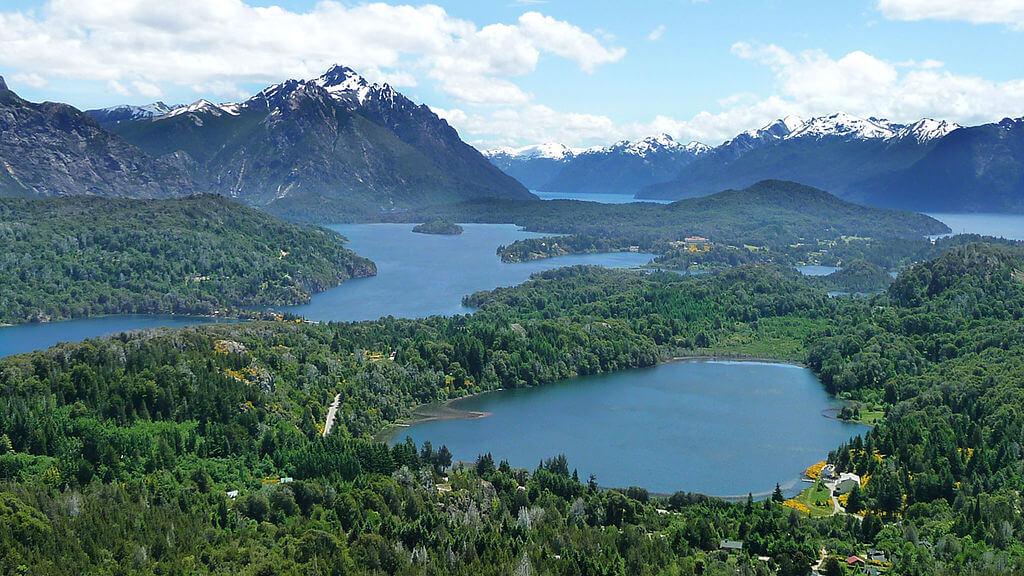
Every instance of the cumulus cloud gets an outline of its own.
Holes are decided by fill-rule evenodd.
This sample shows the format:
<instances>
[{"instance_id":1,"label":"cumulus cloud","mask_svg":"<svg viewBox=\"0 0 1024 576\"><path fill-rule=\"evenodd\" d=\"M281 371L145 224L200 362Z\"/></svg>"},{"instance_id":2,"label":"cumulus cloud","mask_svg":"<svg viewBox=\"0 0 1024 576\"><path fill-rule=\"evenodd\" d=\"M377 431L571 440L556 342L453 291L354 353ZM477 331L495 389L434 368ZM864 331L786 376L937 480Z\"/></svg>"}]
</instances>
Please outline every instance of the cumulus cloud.
<instances>
[{"instance_id":1,"label":"cumulus cloud","mask_svg":"<svg viewBox=\"0 0 1024 576\"><path fill-rule=\"evenodd\" d=\"M576 146L608 143L620 139L633 139L666 132L681 141L697 140L714 145L752 128L758 128L787 115L807 117L841 111L865 117L875 116L903 122L912 122L924 117L948 119L965 124L976 124L997 121L1003 117L1024 115L1024 80L994 81L977 76L956 74L936 60L890 62L863 51L855 51L836 57L820 50L793 52L776 45L763 45L740 42L731 47L737 57L759 63L771 70L775 79L774 89L767 95L743 93L726 96L718 101L716 109L701 111L688 117L656 116L641 122L616 122L605 116L560 112L544 106L531 106L480 113L464 112L451 118L450 122L472 141L488 146L555 140Z\"/></svg>"},{"instance_id":2,"label":"cumulus cloud","mask_svg":"<svg viewBox=\"0 0 1024 576\"><path fill-rule=\"evenodd\" d=\"M242 0L181 0L171 3L158 0L49 0L40 11L0 11L0 65L41 77L117 82L121 89L146 95L155 94L169 84L207 89L215 86L219 94L235 94L242 83L270 83L284 78L311 77L337 61L355 68L374 81L392 81L398 86L416 86L418 74L425 74L452 96L470 102L522 103L529 98L511 80L534 71L543 53L567 59L587 73L624 57L625 49L608 46L573 24L528 11L513 24L494 24L481 27L470 21L453 17L436 5L411 6L376 3L348 6L337 1L323 0L307 11L294 11L275 6L257 7Z\"/></svg>"},{"instance_id":3,"label":"cumulus cloud","mask_svg":"<svg viewBox=\"0 0 1024 576\"><path fill-rule=\"evenodd\" d=\"M854 51L835 59L821 50L808 50L795 54L775 45L756 45L736 43L732 50L738 56L765 64L774 72L781 97L799 113L805 115L823 114L840 110L863 116L880 116L902 121L910 121L925 117L949 118L962 123L979 123L997 120L1004 116L1024 114L1024 80L1018 79L997 82L977 76L955 74L936 61L891 63L862 51Z\"/></svg>"},{"instance_id":4,"label":"cumulus cloud","mask_svg":"<svg viewBox=\"0 0 1024 576\"><path fill-rule=\"evenodd\" d=\"M1024 0L879 0L877 6L884 16L890 19L907 21L930 20L963 21L975 24L1006 24L1018 30L1024 30Z\"/></svg>"}]
</instances>

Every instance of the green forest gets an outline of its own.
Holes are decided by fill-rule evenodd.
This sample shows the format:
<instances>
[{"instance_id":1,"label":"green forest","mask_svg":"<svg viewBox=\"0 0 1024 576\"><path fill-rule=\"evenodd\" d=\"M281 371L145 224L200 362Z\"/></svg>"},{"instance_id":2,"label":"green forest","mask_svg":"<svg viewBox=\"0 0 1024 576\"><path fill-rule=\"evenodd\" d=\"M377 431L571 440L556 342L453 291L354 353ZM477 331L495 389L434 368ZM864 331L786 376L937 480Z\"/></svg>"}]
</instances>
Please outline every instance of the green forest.
<instances>
[{"instance_id":1,"label":"green forest","mask_svg":"<svg viewBox=\"0 0 1024 576\"><path fill-rule=\"evenodd\" d=\"M74 197L39 200L0 199L0 242L4 247L0 269L0 323L20 323L122 313L167 313L212 314L243 306L300 304L308 300L311 294L332 287L348 278L375 274L375 265L344 247L344 238L327 230L286 223L218 196L197 196L176 200L120 200Z\"/></svg>"},{"instance_id":2,"label":"green forest","mask_svg":"<svg viewBox=\"0 0 1024 576\"><path fill-rule=\"evenodd\" d=\"M785 268L751 264L700 277L576 267L541 273L523 285L470 295L471 315L339 324L268 321L145 332L72 344L0 361L0 570L14 574L542 574L577 575L806 574L826 548L826 574L854 573L836 560L872 548L886 551L885 571L910 575L1004 574L1024 571L1020 488L1024 483L1024 254L1019 246L974 243L949 246L941 255L905 270L884 293L864 298L829 298L822 287ZM826 455L837 468L870 478L848 505L859 514L811 518L774 499L733 503L682 492L663 498L636 487L597 489L599 479L581 477L557 452L533 470L515 470L494 453L460 466L444 446L377 443L373 435L421 405L491 389L543 385L563 378L649 365L680 355L748 356L802 362L816 372L831 393L884 410L884 418L868 433ZM334 431L322 438L326 409L336 394L342 399ZM721 550L720 540L743 541L741 551Z\"/></svg>"},{"instance_id":3,"label":"green forest","mask_svg":"<svg viewBox=\"0 0 1024 576\"><path fill-rule=\"evenodd\" d=\"M951 232L947 226L928 216L911 212L873 208L846 202L822 190L793 182L766 180L741 190L728 190L704 197L684 200L665 205L652 203L608 204L570 200L531 202L478 202L392 216L402 220L439 216L461 222L514 223L530 231L564 236L521 240L497 250L505 261L521 261L577 252L621 251L633 247L661 255L660 264L665 267L685 268L694 263L723 267L749 262L788 264L812 260L826 265L859 257L889 269L911 262L913 254L927 250L929 242L923 237ZM690 236L701 236L709 239L715 249L694 256L675 244Z\"/></svg>"}]
</instances>

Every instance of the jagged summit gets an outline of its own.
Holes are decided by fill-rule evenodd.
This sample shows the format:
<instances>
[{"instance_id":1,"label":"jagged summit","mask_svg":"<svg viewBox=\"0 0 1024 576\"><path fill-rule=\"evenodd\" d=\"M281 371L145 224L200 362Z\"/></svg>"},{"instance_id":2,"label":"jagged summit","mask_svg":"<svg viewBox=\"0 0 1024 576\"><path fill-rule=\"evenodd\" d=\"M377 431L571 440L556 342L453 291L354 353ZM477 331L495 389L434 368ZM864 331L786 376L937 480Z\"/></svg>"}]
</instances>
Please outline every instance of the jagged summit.
<instances>
[{"instance_id":1,"label":"jagged summit","mask_svg":"<svg viewBox=\"0 0 1024 576\"><path fill-rule=\"evenodd\" d=\"M8 90L8 88L4 80L3 76L0 76L0 91L4 91Z\"/></svg>"}]
</instances>

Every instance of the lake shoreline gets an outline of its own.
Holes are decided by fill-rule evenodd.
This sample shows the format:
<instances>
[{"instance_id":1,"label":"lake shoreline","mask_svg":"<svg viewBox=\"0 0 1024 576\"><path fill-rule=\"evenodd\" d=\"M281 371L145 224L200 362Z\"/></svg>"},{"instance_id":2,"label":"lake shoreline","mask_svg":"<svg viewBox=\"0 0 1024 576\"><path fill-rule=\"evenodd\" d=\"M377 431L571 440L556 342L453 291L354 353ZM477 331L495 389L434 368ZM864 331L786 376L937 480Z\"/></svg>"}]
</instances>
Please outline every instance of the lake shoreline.
<instances>
[{"instance_id":1,"label":"lake shoreline","mask_svg":"<svg viewBox=\"0 0 1024 576\"><path fill-rule=\"evenodd\" d=\"M400 430L431 421L463 419L469 420L489 417L491 413L458 409L451 405L457 402L491 393L503 391L503 387L459 396L440 402L420 405L413 409L410 416L387 425L373 436L374 441L390 442ZM651 368L661 365L680 362L736 362L786 365L801 368L807 368L803 363L775 358L757 357L734 354L724 354L722 355L698 355L674 356L651 366L630 368L625 369ZM544 387L548 383L533 387ZM580 378L579 374L572 378Z\"/></svg>"}]
</instances>

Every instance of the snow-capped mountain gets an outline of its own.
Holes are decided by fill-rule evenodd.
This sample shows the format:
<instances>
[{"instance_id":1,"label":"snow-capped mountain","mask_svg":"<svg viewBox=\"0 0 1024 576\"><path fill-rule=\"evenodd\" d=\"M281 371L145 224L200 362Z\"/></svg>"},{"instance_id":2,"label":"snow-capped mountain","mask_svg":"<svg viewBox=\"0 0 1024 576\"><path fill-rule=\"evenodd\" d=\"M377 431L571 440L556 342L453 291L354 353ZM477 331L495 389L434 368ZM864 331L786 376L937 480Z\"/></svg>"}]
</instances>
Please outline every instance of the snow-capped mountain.
<instances>
[{"instance_id":1,"label":"snow-capped mountain","mask_svg":"<svg viewBox=\"0 0 1024 576\"><path fill-rule=\"evenodd\" d=\"M815 139L830 138L839 138L851 140L886 139L893 138L904 126L891 123L883 119L872 118L864 119L840 112L826 116L815 117L806 121L786 135L783 139L811 138Z\"/></svg>"},{"instance_id":2,"label":"snow-capped mountain","mask_svg":"<svg viewBox=\"0 0 1024 576\"><path fill-rule=\"evenodd\" d=\"M171 106L159 101L154 103L140 106L132 105L122 105L86 111L88 115L98 122L101 126L123 122L128 122L151 119L169 113L180 106Z\"/></svg>"},{"instance_id":3,"label":"snow-capped mountain","mask_svg":"<svg viewBox=\"0 0 1024 576\"><path fill-rule=\"evenodd\" d=\"M164 158L189 171L204 188L299 218L352 218L355 213L378 214L383 211L486 198L533 198L523 186L493 166L473 148L461 141L456 131L424 105L416 104L386 84L372 83L345 66L333 66L318 78L289 80L272 85L241 102L216 104L204 99L162 114L113 125L111 129L153 156Z\"/></svg>"},{"instance_id":4,"label":"snow-capped mountain","mask_svg":"<svg viewBox=\"0 0 1024 576\"><path fill-rule=\"evenodd\" d=\"M875 117L864 118L841 112L804 119L793 117L782 118L759 129L745 132L726 142L679 171L675 179L650 185L640 193L641 197L674 199L702 195L728 188L742 188L763 179L780 179L797 181L853 198L864 188L863 183L904 168L923 158L938 142L961 127L953 122L925 119L909 124L902 124Z\"/></svg>"},{"instance_id":5,"label":"snow-capped mountain","mask_svg":"<svg viewBox=\"0 0 1024 576\"><path fill-rule=\"evenodd\" d=\"M491 162L532 189L547 191L633 194L642 186L672 177L679 167L708 152L711 148L699 142L679 143L666 133L633 141L623 140L608 146L579 149L556 143L548 143L517 147L497 148L484 152Z\"/></svg>"},{"instance_id":6,"label":"snow-capped mountain","mask_svg":"<svg viewBox=\"0 0 1024 576\"><path fill-rule=\"evenodd\" d=\"M940 139L957 129L962 128L962 126L954 122L926 118L905 126L895 136L896 139L912 138L919 143L926 143L931 141Z\"/></svg>"},{"instance_id":7,"label":"snow-capped mountain","mask_svg":"<svg viewBox=\"0 0 1024 576\"><path fill-rule=\"evenodd\" d=\"M560 143L550 142L520 147L501 147L483 151L484 155L491 159L502 157L519 160L533 160L542 159L562 161L571 158L585 149L572 148Z\"/></svg>"}]
</instances>

